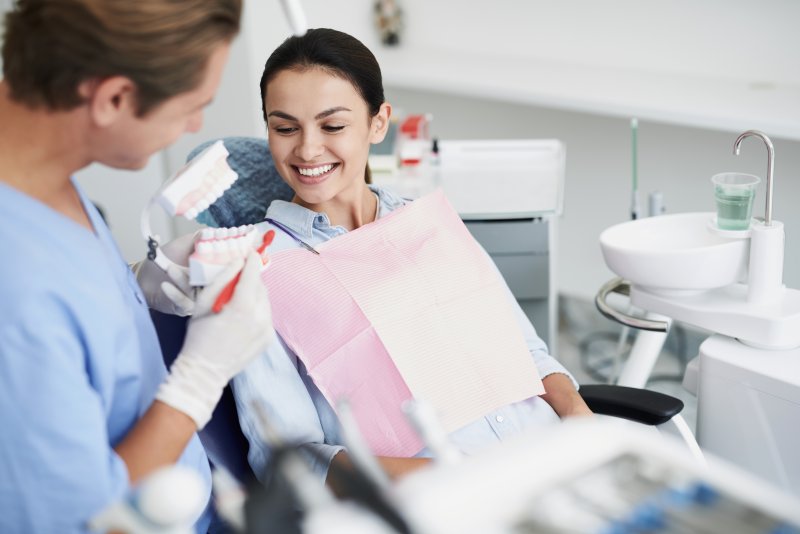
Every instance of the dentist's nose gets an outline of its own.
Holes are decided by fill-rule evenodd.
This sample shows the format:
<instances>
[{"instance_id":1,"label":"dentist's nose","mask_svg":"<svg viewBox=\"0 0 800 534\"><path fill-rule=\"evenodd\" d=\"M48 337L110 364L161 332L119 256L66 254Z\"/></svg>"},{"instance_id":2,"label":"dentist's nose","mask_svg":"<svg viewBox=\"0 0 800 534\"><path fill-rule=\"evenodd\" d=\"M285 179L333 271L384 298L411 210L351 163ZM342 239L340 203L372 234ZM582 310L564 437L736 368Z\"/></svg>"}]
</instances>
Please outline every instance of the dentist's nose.
<instances>
[{"instance_id":1,"label":"dentist's nose","mask_svg":"<svg viewBox=\"0 0 800 534\"><path fill-rule=\"evenodd\" d=\"M313 133L303 133L299 144L296 148L295 153L296 156L304 161L310 161L319 156L324 152L324 148L319 136L312 132Z\"/></svg>"}]
</instances>

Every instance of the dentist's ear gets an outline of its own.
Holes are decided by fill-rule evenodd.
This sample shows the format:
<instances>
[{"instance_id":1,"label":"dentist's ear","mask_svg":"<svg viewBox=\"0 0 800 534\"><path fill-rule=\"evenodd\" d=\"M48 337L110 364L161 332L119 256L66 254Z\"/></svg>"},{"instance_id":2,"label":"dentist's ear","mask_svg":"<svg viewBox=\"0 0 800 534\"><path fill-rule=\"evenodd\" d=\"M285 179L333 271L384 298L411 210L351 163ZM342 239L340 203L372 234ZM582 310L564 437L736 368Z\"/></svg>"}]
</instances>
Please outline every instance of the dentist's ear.
<instances>
[{"instance_id":1,"label":"dentist's ear","mask_svg":"<svg viewBox=\"0 0 800 534\"><path fill-rule=\"evenodd\" d=\"M129 78L121 76L114 76L100 80L88 80L81 83L78 90L88 106L89 113L92 120L98 127L107 127L112 125L122 113L135 114L135 100L136 88L134 83Z\"/></svg>"},{"instance_id":2,"label":"dentist's ear","mask_svg":"<svg viewBox=\"0 0 800 534\"><path fill-rule=\"evenodd\" d=\"M375 144L380 143L385 137L389 127L392 108L389 103L383 103L376 115L372 117L371 126L370 143Z\"/></svg>"}]
</instances>

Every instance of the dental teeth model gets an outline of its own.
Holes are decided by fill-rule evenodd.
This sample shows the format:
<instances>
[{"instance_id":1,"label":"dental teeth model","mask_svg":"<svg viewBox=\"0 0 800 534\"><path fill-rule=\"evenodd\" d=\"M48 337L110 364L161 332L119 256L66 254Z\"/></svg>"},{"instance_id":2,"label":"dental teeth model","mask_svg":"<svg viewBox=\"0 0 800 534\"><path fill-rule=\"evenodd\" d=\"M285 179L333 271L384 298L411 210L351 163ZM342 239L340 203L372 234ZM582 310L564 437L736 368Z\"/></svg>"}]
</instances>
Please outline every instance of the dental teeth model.
<instances>
[{"instance_id":1,"label":"dental teeth model","mask_svg":"<svg viewBox=\"0 0 800 534\"><path fill-rule=\"evenodd\" d=\"M171 215L182 215L188 219L195 219L199 213L205 210L219 198L238 179L238 175L227 164L226 158L229 154L222 142L218 141L209 147L178 171L175 176L166 183L157 197L157 202Z\"/></svg>"},{"instance_id":2,"label":"dental teeth model","mask_svg":"<svg viewBox=\"0 0 800 534\"><path fill-rule=\"evenodd\" d=\"M174 263L159 248L159 237L153 234L150 227L150 211L155 204L159 205L171 216L180 215L193 220L224 194L239 177L227 164L228 151L222 141L217 141L204 150L189 162L162 186L150 201L142 213L141 226L142 234L148 243L148 258L166 271L171 265L186 272L187 267ZM251 225L234 228L207 228L203 230L189 259L189 283L193 286L207 286L229 262L246 256L250 250L256 250L261 243L261 234Z\"/></svg>"},{"instance_id":3,"label":"dental teeth model","mask_svg":"<svg viewBox=\"0 0 800 534\"><path fill-rule=\"evenodd\" d=\"M189 283L193 286L203 286L209 283L233 260L246 257L250 250L256 249L261 241L261 235L252 224L235 228L207 228L202 230L200 238L195 244L194 252L189 256Z\"/></svg>"}]
</instances>

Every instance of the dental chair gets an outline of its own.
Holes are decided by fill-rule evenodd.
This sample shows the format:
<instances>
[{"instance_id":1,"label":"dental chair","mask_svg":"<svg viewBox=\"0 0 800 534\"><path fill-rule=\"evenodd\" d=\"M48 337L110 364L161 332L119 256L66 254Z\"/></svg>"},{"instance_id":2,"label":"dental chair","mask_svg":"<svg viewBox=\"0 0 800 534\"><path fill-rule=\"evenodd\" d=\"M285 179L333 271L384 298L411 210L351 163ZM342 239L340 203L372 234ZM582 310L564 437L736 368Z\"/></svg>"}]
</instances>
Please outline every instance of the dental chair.
<instances>
[{"instance_id":1,"label":"dental chair","mask_svg":"<svg viewBox=\"0 0 800 534\"><path fill-rule=\"evenodd\" d=\"M212 227L229 227L256 223L262 220L271 201L277 199L290 201L294 194L276 171L265 139L245 137L227 137L222 140L229 152L228 164L240 177L223 196L197 217L199 222ZM585 385L580 387L580 393L592 412L626 419L649 425L657 426L668 422L684 408L680 400L664 394L642 389L608 385ZM222 465L241 481L247 484L255 478L247 459L249 446L240 428L235 404L230 386L226 388L209 424L200 433L200 438L207 451L212 465ZM187 319L151 311L167 365L171 364L183 344ZM188 161L217 140L212 140L200 145L189 154Z\"/></svg>"}]
</instances>

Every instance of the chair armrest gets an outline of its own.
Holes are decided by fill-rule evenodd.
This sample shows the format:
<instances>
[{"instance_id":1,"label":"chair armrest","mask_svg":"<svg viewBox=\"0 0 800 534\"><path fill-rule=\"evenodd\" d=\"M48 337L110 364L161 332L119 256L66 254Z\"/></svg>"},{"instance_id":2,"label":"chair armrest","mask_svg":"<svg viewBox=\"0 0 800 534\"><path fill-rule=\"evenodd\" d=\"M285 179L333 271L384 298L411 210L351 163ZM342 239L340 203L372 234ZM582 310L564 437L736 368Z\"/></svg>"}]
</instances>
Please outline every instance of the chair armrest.
<instances>
[{"instance_id":1,"label":"chair armrest","mask_svg":"<svg viewBox=\"0 0 800 534\"><path fill-rule=\"evenodd\" d=\"M666 422L681 411L684 405L682 401L669 395L649 390L613 385L581 385L579 392L591 410L595 413L623 418L650 425L658 425Z\"/></svg>"}]
</instances>

